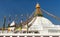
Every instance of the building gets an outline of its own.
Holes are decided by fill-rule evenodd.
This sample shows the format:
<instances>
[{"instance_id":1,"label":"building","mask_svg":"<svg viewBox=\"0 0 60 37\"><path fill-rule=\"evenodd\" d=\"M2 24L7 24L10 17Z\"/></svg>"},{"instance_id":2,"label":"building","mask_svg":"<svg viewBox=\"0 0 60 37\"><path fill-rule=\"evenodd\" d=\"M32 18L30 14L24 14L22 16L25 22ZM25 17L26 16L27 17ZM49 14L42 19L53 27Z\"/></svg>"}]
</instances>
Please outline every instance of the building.
<instances>
[{"instance_id":1,"label":"building","mask_svg":"<svg viewBox=\"0 0 60 37\"><path fill-rule=\"evenodd\" d=\"M22 28L21 27L18 27L16 30L14 30L16 28L13 26L15 24L13 20L12 24L10 26L8 29L10 29L10 33L8 32L7 33L0 33L0 37L60 37L60 26L59 25L55 25L48 19L47 18L43 17L43 13L41 12L41 10L40 10L40 5L38 3L36 4L36 10L35 13L33 14L33 18L32 19L30 19L30 21L27 21L27 23L26 24L24 24L24 26L22 25ZM18 31L17 33L12 32L12 31ZM11 31L11 30L13 30ZM19 30L19 31L18 30Z\"/></svg>"}]
</instances>

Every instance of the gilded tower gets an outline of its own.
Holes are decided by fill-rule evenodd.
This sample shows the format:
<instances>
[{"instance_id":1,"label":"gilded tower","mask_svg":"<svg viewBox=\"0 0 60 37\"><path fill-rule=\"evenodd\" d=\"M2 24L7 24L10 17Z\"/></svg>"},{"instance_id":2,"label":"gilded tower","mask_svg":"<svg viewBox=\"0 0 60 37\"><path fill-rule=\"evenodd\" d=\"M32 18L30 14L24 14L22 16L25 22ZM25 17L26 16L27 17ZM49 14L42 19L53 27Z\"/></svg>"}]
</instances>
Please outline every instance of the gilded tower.
<instances>
[{"instance_id":1,"label":"gilded tower","mask_svg":"<svg viewBox=\"0 0 60 37\"><path fill-rule=\"evenodd\" d=\"M38 2L36 5L36 10L34 16L43 16L41 11L40 8L40 6Z\"/></svg>"}]
</instances>

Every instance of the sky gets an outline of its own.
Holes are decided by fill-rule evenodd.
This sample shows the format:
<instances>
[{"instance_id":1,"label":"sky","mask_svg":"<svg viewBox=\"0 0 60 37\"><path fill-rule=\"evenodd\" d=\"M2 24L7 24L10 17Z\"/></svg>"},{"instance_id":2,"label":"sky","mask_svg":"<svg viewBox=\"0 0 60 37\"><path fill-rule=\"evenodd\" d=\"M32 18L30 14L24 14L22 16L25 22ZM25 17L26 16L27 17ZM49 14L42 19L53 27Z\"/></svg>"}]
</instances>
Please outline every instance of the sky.
<instances>
[{"instance_id":1,"label":"sky","mask_svg":"<svg viewBox=\"0 0 60 37\"><path fill-rule=\"evenodd\" d=\"M26 18L27 13L29 17L33 12L34 12L36 4L37 4L37 1L39 3L41 8L56 16L60 17L60 0L0 0L0 27L2 27L4 22L4 16L6 16L6 26L8 26L9 20L8 22L9 15L11 19L10 22L14 21L14 20L16 17L17 14L18 18L17 16L18 20L16 20L17 23L21 23L19 22L23 19L24 22ZM50 16L46 15L48 14L43 13L44 17L49 19L52 23L57 25L60 24L60 21L55 19ZM24 15L25 16L21 17L22 13Z\"/></svg>"}]
</instances>

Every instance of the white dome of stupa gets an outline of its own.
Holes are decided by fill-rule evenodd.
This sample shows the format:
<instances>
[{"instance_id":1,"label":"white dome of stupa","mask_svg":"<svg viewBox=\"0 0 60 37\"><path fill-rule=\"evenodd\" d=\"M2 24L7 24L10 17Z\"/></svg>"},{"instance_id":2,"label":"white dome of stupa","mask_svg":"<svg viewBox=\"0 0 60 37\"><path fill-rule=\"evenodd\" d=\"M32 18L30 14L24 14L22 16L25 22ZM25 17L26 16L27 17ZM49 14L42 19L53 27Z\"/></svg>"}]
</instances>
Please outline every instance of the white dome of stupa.
<instances>
[{"instance_id":1,"label":"white dome of stupa","mask_svg":"<svg viewBox=\"0 0 60 37\"><path fill-rule=\"evenodd\" d=\"M29 29L30 30L43 30L43 27L53 27L54 26L52 22L46 18L38 16L36 17L32 18L34 19L27 25L31 25ZM32 24L32 22L33 22L33 23Z\"/></svg>"}]
</instances>

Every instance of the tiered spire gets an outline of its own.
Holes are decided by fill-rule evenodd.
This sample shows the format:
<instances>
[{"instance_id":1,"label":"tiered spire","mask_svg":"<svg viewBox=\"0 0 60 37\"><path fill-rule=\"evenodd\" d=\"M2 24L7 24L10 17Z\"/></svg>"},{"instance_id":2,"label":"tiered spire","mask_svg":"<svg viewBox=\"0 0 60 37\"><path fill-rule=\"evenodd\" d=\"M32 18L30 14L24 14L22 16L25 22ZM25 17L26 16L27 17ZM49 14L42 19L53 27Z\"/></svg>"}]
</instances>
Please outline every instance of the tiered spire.
<instances>
[{"instance_id":1,"label":"tiered spire","mask_svg":"<svg viewBox=\"0 0 60 37\"><path fill-rule=\"evenodd\" d=\"M36 5L36 10L34 16L43 16L41 11L40 8L40 6L38 2Z\"/></svg>"}]
</instances>

